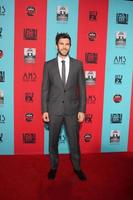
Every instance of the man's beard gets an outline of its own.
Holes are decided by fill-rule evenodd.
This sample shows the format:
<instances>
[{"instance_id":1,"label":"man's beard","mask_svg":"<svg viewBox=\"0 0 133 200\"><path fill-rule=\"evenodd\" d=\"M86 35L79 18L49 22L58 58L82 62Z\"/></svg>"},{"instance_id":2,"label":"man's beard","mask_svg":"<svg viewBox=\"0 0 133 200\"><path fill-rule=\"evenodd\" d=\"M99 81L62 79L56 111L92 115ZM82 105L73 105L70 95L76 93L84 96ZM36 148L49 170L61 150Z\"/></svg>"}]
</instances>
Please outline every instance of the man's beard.
<instances>
[{"instance_id":1,"label":"man's beard","mask_svg":"<svg viewBox=\"0 0 133 200\"><path fill-rule=\"evenodd\" d=\"M63 54L58 48L58 54L60 54L62 56L67 56L69 54L69 50L65 53L67 54Z\"/></svg>"}]
</instances>

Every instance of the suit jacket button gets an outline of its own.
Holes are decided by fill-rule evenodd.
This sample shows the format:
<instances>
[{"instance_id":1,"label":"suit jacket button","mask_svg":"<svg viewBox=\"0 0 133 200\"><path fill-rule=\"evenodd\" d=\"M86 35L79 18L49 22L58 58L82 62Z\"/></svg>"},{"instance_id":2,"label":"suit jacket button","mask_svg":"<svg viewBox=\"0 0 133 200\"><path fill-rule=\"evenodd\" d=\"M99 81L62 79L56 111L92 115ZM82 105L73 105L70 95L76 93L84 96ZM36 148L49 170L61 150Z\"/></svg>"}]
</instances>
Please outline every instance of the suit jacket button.
<instances>
[{"instance_id":1,"label":"suit jacket button","mask_svg":"<svg viewBox=\"0 0 133 200\"><path fill-rule=\"evenodd\" d=\"M61 102L64 103L64 101Z\"/></svg>"}]
</instances>

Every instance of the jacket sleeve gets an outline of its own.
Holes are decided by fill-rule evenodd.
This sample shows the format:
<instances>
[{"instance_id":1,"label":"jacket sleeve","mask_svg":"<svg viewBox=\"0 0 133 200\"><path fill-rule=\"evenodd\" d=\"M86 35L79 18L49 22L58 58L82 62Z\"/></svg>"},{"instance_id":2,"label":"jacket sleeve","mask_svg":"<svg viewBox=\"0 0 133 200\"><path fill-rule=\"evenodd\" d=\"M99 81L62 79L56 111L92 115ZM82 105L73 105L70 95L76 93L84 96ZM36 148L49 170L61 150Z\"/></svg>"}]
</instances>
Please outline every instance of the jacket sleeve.
<instances>
[{"instance_id":1,"label":"jacket sleeve","mask_svg":"<svg viewBox=\"0 0 133 200\"><path fill-rule=\"evenodd\" d=\"M48 71L47 66L48 68L47 63L44 64L43 75L42 81L41 96L41 103L42 109L41 107L42 113L47 112L48 112L48 102L49 88L49 78Z\"/></svg>"},{"instance_id":2,"label":"jacket sleeve","mask_svg":"<svg viewBox=\"0 0 133 200\"><path fill-rule=\"evenodd\" d=\"M84 75L83 65L81 61L80 65L79 76L79 93L80 97L79 104L79 112L84 112L85 114L86 108L86 93L85 78L85 73Z\"/></svg>"}]
</instances>

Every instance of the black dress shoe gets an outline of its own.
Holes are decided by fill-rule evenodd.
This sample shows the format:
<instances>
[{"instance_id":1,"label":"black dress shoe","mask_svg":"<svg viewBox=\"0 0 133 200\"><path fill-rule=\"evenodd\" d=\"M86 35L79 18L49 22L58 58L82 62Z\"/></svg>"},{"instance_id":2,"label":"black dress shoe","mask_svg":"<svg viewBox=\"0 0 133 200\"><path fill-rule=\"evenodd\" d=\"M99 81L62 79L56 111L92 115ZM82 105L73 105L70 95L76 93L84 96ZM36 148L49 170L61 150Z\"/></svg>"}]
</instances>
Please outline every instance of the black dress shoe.
<instances>
[{"instance_id":1,"label":"black dress shoe","mask_svg":"<svg viewBox=\"0 0 133 200\"><path fill-rule=\"evenodd\" d=\"M55 179L57 170L55 169L51 169L48 173L48 179Z\"/></svg>"},{"instance_id":2,"label":"black dress shoe","mask_svg":"<svg viewBox=\"0 0 133 200\"><path fill-rule=\"evenodd\" d=\"M79 179L83 181L87 180L87 178L82 170L76 170L74 169L75 174L77 175Z\"/></svg>"}]
</instances>

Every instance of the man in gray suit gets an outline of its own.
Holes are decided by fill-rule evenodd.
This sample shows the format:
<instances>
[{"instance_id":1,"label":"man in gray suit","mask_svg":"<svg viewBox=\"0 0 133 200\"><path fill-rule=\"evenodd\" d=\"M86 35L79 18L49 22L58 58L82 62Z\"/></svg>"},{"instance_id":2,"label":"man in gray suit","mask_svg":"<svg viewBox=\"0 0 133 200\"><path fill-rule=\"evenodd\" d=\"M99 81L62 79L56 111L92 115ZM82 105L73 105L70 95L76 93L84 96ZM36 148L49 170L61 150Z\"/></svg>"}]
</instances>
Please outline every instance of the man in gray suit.
<instances>
[{"instance_id":1,"label":"man in gray suit","mask_svg":"<svg viewBox=\"0 0 133 200\"><path fill-rule=\"evenodd\" d=\"M56 45L58 53L57 57L45 63L44 68L42 86L42 110L43 116L42 114L43 121L49 124L49 151L51 164L51 168L48 174L48 179L55 179L58 166L58 145L59 135L62 124L64 124L66 131L67 136L70 149L70 153L74 171L80 180L86 180L86 176L80 168L80 159L79 136L79 123L84 121L84 116L86 104L85 79L82 62L70 57L69 53L71 45L71 40L70 36L66 33L58 33L55 38L56 42Z\"/></svg>"}]
</instances>

